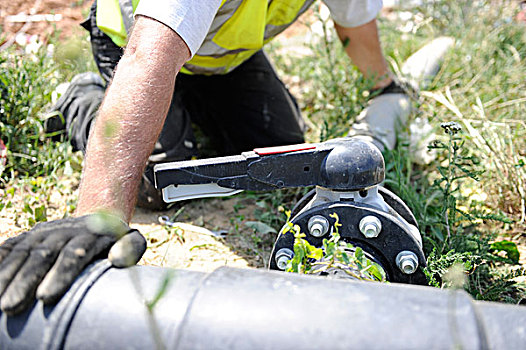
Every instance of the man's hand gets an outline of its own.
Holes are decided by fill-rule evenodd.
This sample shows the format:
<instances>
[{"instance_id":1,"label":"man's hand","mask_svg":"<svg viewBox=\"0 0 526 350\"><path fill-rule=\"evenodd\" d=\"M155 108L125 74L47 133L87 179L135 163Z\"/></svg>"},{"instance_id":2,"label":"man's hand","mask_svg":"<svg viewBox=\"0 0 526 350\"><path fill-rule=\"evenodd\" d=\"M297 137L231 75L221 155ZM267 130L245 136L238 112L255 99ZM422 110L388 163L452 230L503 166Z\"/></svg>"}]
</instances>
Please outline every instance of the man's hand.
<instances>
[{"instance_id":1,"label":"man's hand","mask_svg":"<svg viewBox=\"0 0 526 350\"><path fill-rule=\"evenodd\" d=\"M35 296L46 304L55 303L62 297L82 270L91 262L98 258L108 257L111 263L117 267L124 267L133 265L139 261L146 248L146 242L143 236L136 230L132 230L118 218L104 214L94 214L76 218L70 218L38 224L31 230L7 240L0 248L0 306L3 312L10 315L22 312L33 303Z\"/></svg>"},{"instance_id":2,"label":"man's hand","mask_svg":"<svg viewBox=\"0 0 526 350\"><path fill-rule=\"evenodd\" d=\"M410 95L416 98L416 91L408 86L404 86L400 83L393 81L387 87L371 91L372 97L367 107L358 115L349 132L348 136L358 137L374 144L382 151L386 148L391 150L395 147L397 139L397 132L406 125L409 116L412 111L412 105Z\"/></svg>"},{"instance_id":3,"label":"man's hand","mask_svg":"<svg viewBox=\"0 0 526 350\"><path fill-rule=\"evenodd\" d=\"M409 97L392 77L382 52L375 19L358 27L348 28L335 24L335 28L341 41L347 44L345 48L347 54L366 78L372 81L373 97L370 101L368 106L357 118L350 131L348 136L356 136L373 143L382 151L386 148L393 149L396 142L396 129L406 124L407 118L411 111L411 105Z\"/></svg>"}]
</instances>

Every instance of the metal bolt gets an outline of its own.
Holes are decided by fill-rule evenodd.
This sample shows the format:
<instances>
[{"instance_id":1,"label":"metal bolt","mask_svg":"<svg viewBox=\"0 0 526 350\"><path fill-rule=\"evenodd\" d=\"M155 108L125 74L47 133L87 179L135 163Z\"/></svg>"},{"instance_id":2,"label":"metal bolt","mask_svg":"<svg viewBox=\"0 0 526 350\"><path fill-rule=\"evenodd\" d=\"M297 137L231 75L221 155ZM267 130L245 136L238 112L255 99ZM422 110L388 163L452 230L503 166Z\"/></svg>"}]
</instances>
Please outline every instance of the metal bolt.
<instances>
[{"instance_id":1,"label":"metal bolt","mask_svg":"<svg viewBox=\"0 0 526 350\"><path fill-rule=\"evenodd\" d=\"M413 274L416 270L418 267L418 258L416 254L410 251L402 251L397 255L396 260L396 264L401 271L405 274Z\"/></svg>"},{"instance_id":2,"label":"metal bolt","mask_svg":"<svg viewBox=\"0 0 526 350\"><path fill-rule=\"evenodd\" d=\"M360 231L363 233L366 238L374 238L378 236L382 228L382 226L380 220L376 217L371 215L363 217L360 221L359 226Z\"/></svg>"},{"instance_id":3,"label":"metal bolt","mask_svg":"<svg viewBox=\"0 0 526 350\"><path fill-rule=\"evenodd\" d=\"M281 270L285 270L289 261L294 257L294 252L291 250L287 248L282 248L276 253L275 258L276 263L278 268Z\"/></svg>"},{"instance_id":4,"label":"metal bolt","mask_svg":"<svg viewBox=\"0 0 526 350\"><path fill-rule=\"evenodd\" d=\"M329 229L329 221L324 217L320 215L316 215L312 217L311 217L308 222L308 229L310 234L315 237L321 237L325 235L328 231Z\"/></svg>"}]
</instances>

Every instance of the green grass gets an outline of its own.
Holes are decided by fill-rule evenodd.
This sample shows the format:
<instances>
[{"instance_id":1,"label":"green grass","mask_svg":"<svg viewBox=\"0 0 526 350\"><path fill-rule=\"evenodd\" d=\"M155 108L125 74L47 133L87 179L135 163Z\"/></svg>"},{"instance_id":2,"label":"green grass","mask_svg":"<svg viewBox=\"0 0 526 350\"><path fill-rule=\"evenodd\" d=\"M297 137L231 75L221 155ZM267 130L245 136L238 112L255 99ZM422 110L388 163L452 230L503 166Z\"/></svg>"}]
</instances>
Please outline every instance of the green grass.
<instances>
[{"instance_id":1,"label":"green grass","mask_svg":"<svg viewBox=\"0 0 526 350\"><path fill-rule=\"evenodd\" d=\"M458 136L459 158L452 162L447 149L443 149L435 162L423 169L413 169L406 163L406 178L428 181L431 185L417 202L408 189L403 197L424 222L429 222L427 250L432 246L437 252L428 259L433 263L435 258L444 264L446 253L450 258L457 254L460 262L467 263L469 275L466 288L475 298L486 300L519 301L526 295L524 285L516 285L511 279L526 273L516 265L518 258L513 252L515 247L511 246L499 251L503 246L491 242L517 239L525 229L525 188L526 170L524 166L526 145L526 79L526 29L512 20L516 9L513 2L504 1L497 5L486 2L454 1L438 1L418 9L422 18L430 20L416 33L419 43L422 37L446 35L456 38L457 44L445 61L441 70L426 92L422 93L420 116L428 119L436 128L442 122L457 121L464 131ZM451 164L462 175L473 175L456 179L453 187L447 188L436 183ZM448 239L441 238L449 230L443 221L445 210L453 214L449 227L451 233ZM438 129L436 138L447 143L447 137ZM425 198L426 207L419 207ZM443 223L432 223L436 218Z\"/></svg>"},{"instance_id":2,"label":"green grass","mask_svg":"<svg viewBox=\"0 0 526 350\"><path fill-rule=\"evenodd\" d=\"M56 171L63 168L71 154L69 147L64 143L53 142L44 131L44 124L47 110L51 107L54 92L58 84L69 81L75 74L94 69L94 62L90 58L89 45L86 34L82 37L73 37L63 42L58 42L58 33L53 37L49 39L52 44L48 46L44 45L35 53L24 53L23 49L14 45L0 53L0 134L9 151L7 165L0 178L4 186L8 181L23 177L51 176ZM49 47L55 47L52 52L47 51Z\"/></svg>"},{"instance_id":3,"label":"green grass","mask_svg":"<svg viewBox=\"0 0 526 350\"><path fill-rule=\"evenodd\" d=\"M47 111L52 104L54 91L58 84L68 80L75 74L93 66L91 61L85 59L85 44L79 44L78 50L65 50L64 47L70 47L72 42L81 43L81 38L71 39L63 47L56 38L50 38L57 49L54 53L48 51L48 47L42 46L36 53L25 53L24 50L14 45L0 53L0 136L8 149L6 166L0 174L0 192L2 196L0 210L15 206L20 207L20 217L17 217L17 223L23 227L30 227L37 222L46 220L52 194L71 192L71 188L67 188L63 181L65 177L79 177L81 159L78 154L73 154L68 143L51 141L50 134L45 133L44 127ZM74 203L69 203L63 215L70 214L75 207Z\"/></svg>"},{"instance_id":4,"label":"green grass","mask_svg":"<svg viewBox=\"0 0 526 350\"><path fill-rule=\"evenodd\" d=\"M49 144L43 140L43 123L39 116L43 108L51 102L51 96L57 81L52 62L43 52L39 52L33 59L20 59L12 47L0 56L0 65L1 69L0 82L0 133L9 151L7 166L2 176L3 182L20 176L38 176L50 173L55 168L54 164L50 164L49 159L52 158L49 153L53 151Z\"/></svg>"}]
</instances>

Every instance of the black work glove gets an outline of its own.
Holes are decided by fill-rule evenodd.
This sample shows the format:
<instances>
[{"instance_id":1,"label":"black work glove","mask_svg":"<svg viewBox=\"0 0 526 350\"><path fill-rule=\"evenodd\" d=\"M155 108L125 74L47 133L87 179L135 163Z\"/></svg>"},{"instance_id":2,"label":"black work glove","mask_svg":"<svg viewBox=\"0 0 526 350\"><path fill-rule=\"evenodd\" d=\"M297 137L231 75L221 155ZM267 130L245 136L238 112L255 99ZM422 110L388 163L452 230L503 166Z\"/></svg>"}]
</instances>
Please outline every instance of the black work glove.
<instances>
[{"instance_id":1,"label":"black work glove","mask_svg":"<svg viewBox=\"0 0 526 350\"><path fill-rule=\"evenodd\" d=\"M9 239L0 246L0 307L6 314L11 315L24 311L33 303L35 296L46 304L56 303L69 288L75 279L89 263L99 258L107 258L115 267L125 267L133 265L139 261L146 248L146 240L137 230L132 230L123 222L117 218L106 214L94 214L76 218L70 218L38 224L31 230Z\"/></svg>"},{"instance_id":2,"label":"black work glove","mask_svg":"<svg viewBox=\"0 0 526 350\"><path fill-rule=\"evenodd\" d=\"M397 80L393 80L390 84L385 87L381 88L373 89L369 90L369 98L373 98L377 96L389 93L399 93L406 94L411 96L412 94L412 88L408 85L410 84L404 84Z\"/></svg>"}]
</instances>

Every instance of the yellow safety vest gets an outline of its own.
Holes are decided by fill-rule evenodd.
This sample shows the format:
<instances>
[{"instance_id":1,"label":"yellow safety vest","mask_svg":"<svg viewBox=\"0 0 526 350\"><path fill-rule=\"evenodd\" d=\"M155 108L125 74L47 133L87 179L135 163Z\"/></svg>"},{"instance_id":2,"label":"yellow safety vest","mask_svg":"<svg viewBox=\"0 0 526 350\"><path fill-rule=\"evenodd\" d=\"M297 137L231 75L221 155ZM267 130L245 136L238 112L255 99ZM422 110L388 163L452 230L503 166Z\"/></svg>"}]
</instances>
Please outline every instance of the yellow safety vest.
<instances>
[{"instance_id":1,"label":"yellow safety vest","mask_svg":"<svg viewBox=\"0 0 526 350\"><path fill-rule=\"evenodd\" d=\"M185 64L181 72L189 74L224 74L229 72L249 58L273 38L293 23L302 13L306 11L315 0L223 0L211 27L216 29L208 33L203 44L192 59ZM133 14L140 0L98 0L97 7L97 26L113 40L115 44L122 47L126 45L128 34L133 23Z\"/></svg>"}]
</instances>

